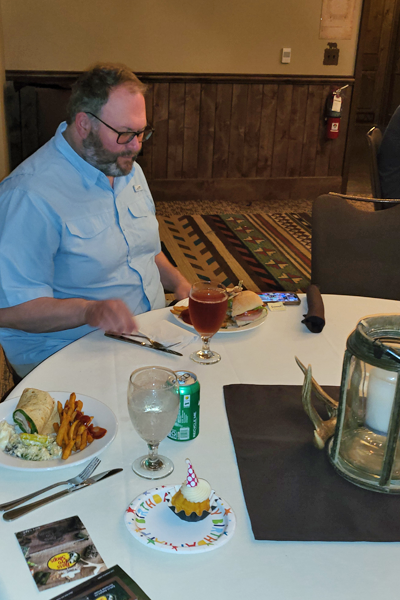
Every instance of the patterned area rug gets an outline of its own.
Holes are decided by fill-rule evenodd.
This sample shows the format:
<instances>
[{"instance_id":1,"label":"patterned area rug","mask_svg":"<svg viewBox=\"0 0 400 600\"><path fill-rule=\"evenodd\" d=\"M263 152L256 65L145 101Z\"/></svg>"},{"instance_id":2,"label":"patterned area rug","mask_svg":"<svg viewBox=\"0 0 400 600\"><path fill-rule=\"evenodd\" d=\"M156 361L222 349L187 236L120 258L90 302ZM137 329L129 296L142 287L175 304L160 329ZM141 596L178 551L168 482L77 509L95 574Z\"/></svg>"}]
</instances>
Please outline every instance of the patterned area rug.
<instances>
[{"instance_id":1,"label":"patterned area rug","mask_svg":"<svg viewBox=\"0 0 400 600\"><path fill-rule=\"evenodd\" d=\"M272 214L244 214L165 216L158 216L161 238L164 250L189 281L212 278L228 285L236 285L240 279L246 288L256 292L265 291L305 291L310 282L311 256L311 217L309 213L280 212Z\"/></svg>"}]
</instances>

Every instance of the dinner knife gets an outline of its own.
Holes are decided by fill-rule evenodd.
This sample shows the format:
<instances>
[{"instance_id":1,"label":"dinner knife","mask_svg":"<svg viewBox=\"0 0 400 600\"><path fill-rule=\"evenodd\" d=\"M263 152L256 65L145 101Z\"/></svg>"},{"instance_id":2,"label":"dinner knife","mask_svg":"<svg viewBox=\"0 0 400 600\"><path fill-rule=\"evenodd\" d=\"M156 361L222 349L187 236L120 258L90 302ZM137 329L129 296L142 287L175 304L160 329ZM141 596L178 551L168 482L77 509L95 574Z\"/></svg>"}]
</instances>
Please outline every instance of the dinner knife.
<instances>
[{"instance_id":1,"label":"dinner knife","mask_svg":"<svg viewBox=\"0 0 400 600\"><path fill-rule=\"evenodd\" d=\"M49 496L37 501L17 508L4 513L2 518L7 521L10 521L20 517L38 508L77 491L84 488L92 485L99 481L114 475L122 471L122 468L117 468L95 475L89 478L82 483L68 489Z\"/></svg>"},{"instance_id":2,"label":"dinner knife","mask_svg":"<svg viewBox=\"0 0 400 600\"><path fill-rule=\"evenodd\" d=\"M152 345L143 343L145 342L141 342L126 337L122 335L115 334L106 332L104 335L111 338L130 343L155 350L164 352L180 356L184 356L182 354L176 351L166 348L156 347Z\"/></svg>"}]
</instances>

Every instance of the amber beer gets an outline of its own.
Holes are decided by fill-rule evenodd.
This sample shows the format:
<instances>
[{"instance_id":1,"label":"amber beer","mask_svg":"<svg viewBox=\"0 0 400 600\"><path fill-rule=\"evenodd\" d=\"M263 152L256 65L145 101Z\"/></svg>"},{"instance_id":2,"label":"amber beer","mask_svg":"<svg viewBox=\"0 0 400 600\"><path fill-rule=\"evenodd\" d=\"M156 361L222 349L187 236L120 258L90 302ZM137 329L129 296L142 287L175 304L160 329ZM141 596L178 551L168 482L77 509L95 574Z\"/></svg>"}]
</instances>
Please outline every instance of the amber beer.
<instances>
[{"instance_id":1,"label":"amber beer","mask_svg":"<svg viewBox=\"0 0 400 600\"><path fill-rule=\"evenodd\" d=\"M203 336L212 336L219 330L225 318L228 304L228 299L226 293L218 290L208 289L198 290L192 293L189 299L189 308L190 318L193 326L198 333Z\"/></svg>"},{"instance_id":2,"label":"amber beer","mask_svg":"<svg viewBox=\"0 0 400 600\"><path fill-rule=\"evenodd\" d=\"M228 294L224 285L216 281L202 281L194 282L191 288L189 296L189 311L191 322L196 331L200 334L202 342L202 347L199 351L190 353L190 359L199 364L215 364L221 360L221 356L216 352L210 349L210 339L220 328L225 318L228 304Z\"/></svg>"}]
</instances>

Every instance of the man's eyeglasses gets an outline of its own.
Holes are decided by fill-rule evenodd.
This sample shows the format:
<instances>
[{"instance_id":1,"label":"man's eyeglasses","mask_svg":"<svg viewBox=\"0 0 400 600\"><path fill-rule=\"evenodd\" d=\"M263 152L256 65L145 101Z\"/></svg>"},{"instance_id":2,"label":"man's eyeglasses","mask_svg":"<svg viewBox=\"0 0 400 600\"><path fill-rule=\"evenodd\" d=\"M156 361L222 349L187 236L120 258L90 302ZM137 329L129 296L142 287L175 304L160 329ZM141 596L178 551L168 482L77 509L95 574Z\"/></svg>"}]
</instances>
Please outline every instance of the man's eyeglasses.
<instances>
[{"instance_id":1,"label":"man's eyeglasses","mask_svg":"<svg viewBox=\"0 0 400 600\"><path fill-rule=\"evenodd\" d=\"M90 112L85 113L95 118L107 127L113 131L118 134L117 141L118 144L127 144L131 142L136 136L139 142L143 142L148 140L151 136L154 130L149 124L142 130L136 132L132 131L120 132L115 129L103 121L98 117L94 114Z\"/></svg>"}]
</instances>

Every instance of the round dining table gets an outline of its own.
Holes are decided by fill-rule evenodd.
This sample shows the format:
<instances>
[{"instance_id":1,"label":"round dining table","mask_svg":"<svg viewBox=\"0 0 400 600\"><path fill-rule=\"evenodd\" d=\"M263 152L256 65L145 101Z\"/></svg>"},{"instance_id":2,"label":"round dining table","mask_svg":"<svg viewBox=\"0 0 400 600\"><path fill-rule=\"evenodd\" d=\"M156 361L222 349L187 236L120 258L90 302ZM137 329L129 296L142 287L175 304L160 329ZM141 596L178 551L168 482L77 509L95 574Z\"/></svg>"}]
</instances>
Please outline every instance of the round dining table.
<instances>
[{"instance_id":1,"label":"round dining table","mask_svg":"<svg viewBox=\"0 0 400 600\"><path fill-rule=\"evenodd\" d=\"M275 384L302 385L304 377L295 361L295 355L306 365L311 364L314 376L320 385L339 386L346 340L363 316L381 313L400 313L400 302L380 299L329 295L324 296L326 326L320 334L311 333L301 321L307 310L307 298L301 294L302 304L271 312L261 325L250 330L218 333L211 341L211 348L220 353L222 360L215 365L199 365L190 360L189 354L201 346L198 338L182 350L182 358L106 337L98 330L74 342L49 358L28 374L10 394L9 399L19 397L26 386L48 391L67 391L92 397L106 404L116 416L118 429L115 439L100 455L101 464L97 471L123 467L122 473L47 505L11 522L0 521L0 600L50 599L81 582L72 582L39 593L29 571L14 533L76 515L80 517L107 566L120 565L153 600L201 599L210 598L237 600L255 598L320 600L373 599L397 594L399 586L396 566L400 561L400 543L298 542L256 541L253 535L244 497L224 403L223 386L229 384ZM212 487L230 505L236 517L236 530L227 542L211 551L181 555L157 551L152 545L142 545L127 528L124 519L125 512L132 500L153 486L183 483L186 475L186 458L190 459L198 476L209 481ZM159 365L173 370L195 372L200 383L200 434L193 440L181 443L167 438L161 442L160 452L173 460L176 470L166 478L155 482L138 477L131 469L132 460L145 453L146 445L133 428L127 408L127 387L130 373L141 366ZM0 466L0 504L79 473L82 465L59 470L24 471ZM178 324L168 308L137 316L139 327L144 330L166 320ZM310 421L310 445L313 428Z\"/></svg>"}]
</instances>

